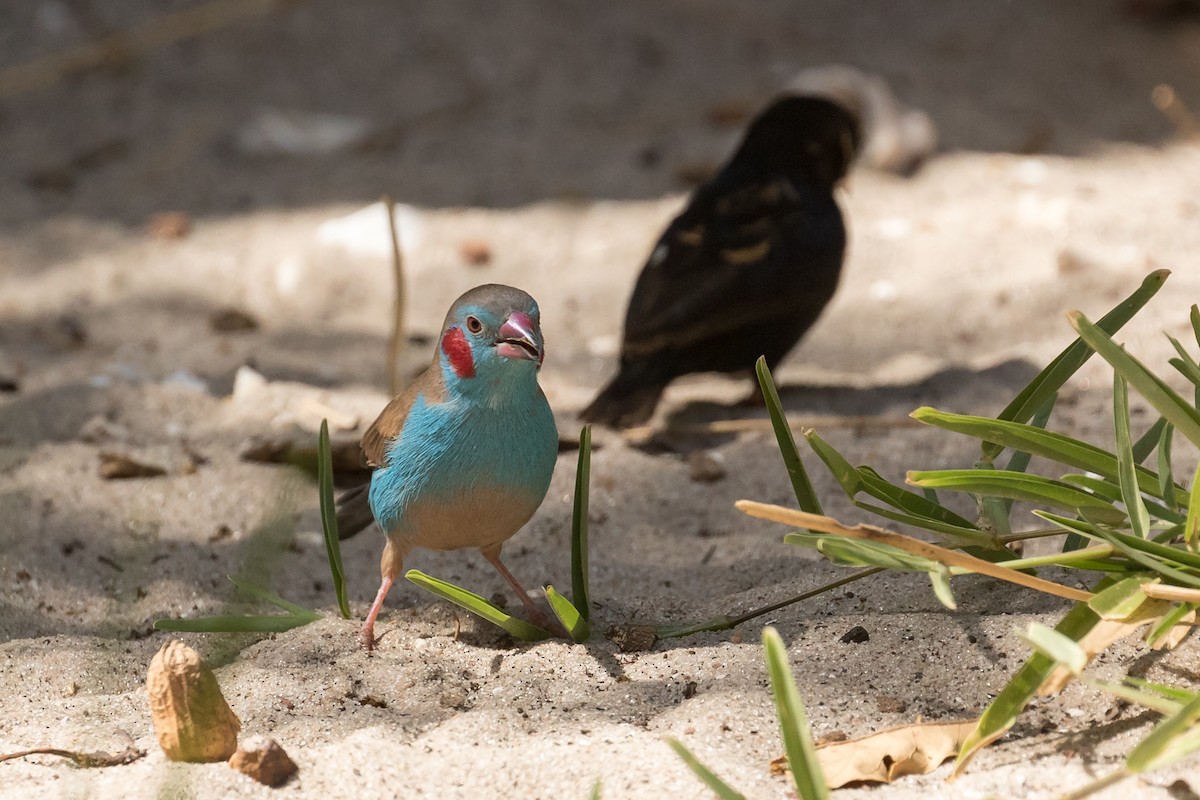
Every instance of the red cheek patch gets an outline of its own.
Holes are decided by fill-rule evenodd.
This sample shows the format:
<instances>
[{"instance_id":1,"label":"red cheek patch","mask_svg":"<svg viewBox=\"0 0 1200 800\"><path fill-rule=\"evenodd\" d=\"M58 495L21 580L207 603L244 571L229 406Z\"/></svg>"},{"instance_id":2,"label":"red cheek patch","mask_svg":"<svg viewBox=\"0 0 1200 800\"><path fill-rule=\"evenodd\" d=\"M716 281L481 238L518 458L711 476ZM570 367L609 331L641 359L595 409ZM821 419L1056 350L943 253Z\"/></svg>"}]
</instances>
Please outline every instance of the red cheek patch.
<instances>
[{"instance_id":1,"label":"red cheek patch","mask_svg":"<svg viewBox=\"0 0 1200 800\"><path fill-rule=\"evenodd\" d=\"M474 377L475 371L471 349L461 328L453 327L446 331L442 338L441 349L447 357L454 372L460 378L469 378Z\"/></svg>"}]
</instances>

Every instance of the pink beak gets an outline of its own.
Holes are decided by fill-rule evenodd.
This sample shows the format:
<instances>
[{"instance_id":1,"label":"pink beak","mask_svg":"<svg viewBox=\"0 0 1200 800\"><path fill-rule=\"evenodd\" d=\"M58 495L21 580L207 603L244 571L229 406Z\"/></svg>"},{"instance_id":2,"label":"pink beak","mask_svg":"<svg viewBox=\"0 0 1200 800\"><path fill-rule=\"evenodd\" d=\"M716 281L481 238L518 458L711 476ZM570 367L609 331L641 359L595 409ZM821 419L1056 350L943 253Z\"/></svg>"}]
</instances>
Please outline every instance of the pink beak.
<instances>
[{"instance_id":1,"label":"pink beak","mask_svg":"<svg viewBox=\"0 0 1200 800\"><path fill-rule=\"evenodd\" d=\"M513 311L499 329L496 345L498 354L508 358L534 360L540 366L545 355L541 345L538 326L530 316L520 311Z\"/></svg>"}]
</instances>

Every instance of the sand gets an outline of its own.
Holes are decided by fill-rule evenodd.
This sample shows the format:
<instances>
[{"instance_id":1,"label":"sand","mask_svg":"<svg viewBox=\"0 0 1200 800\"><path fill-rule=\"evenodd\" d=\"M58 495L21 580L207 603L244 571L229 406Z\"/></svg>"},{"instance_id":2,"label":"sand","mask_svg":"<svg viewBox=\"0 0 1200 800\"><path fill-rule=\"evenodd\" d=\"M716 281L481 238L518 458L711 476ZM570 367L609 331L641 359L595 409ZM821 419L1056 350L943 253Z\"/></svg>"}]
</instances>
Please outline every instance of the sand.
<instances>
[{"instance_id":1,"label":"sand","mask_svg":"<svg viewBox=\"0 0 1200 800\"><path fill-rule=\"evenodd\" d=\"M611 372L626 295L656 235L687 195L681 175L719 163L738 130L713 118L753 110L802 66L842 61L876 71L939 124L942 151L912 178L858 170L840 196L853 233L842 288L820 323L778 372L788 412L858 462L900 481L906 469L970 466L978 453L968 440L906 423L916 406L995 414L1071 337L1066 310L1099 317L1157 267L1174 270L1164 289L1120 336L1132 352L1167 371L1165 331L1190 342L1187 308L1200 298L1200 153L1149 102L1161 81L1200 106L1200 25L1192 18L1147 19L1120 3L758 3L555 4L307 3L4 100L0 122L0 375L19 384L0 403L0 753L40 746L120 751L123 730L149 755L127 766L81 771L47 755L0 764L0 797L586 797L599 779L605 798L706 797L706 792L663 741L675 736L750 798L789 797L790 785L768 769L781 748L759 642L765 623L781 631L817 736L864 734L896 724L977 715L1029 653L1017 632L1061 616L1066 603L968 576L954 581L958 612L943 610L919 574L876 577L725 631L660 642L649 652L624 653L609 639L522 645L407 583L391 592L373 658L357 648L357 626L376 590L382 536L372 530L342 547L354 620L337 618L311 480L290 467L244 460L248 442L273 435L311 441L321 416L332 416L338 438L355 437L384 404L392 283L379 194L401 202L408 278L406 377L426 363L446 305L468 286L495 281L526 287L542 304L549 349L542 382L566 438L579 431L574 416ZM598 632L613 624L685 622L744 611L832 580L843 572L780 540L786 529L744 517L732 507L741 498L788 504L790 485L761 413L736 406L749 382L703 375L672 387L654 425L681 429L645 449L600 430L592 464L591 581ZM301 768L284 789L268 790L223 765L170 764L155 744L144 686L146 666L169 635L150 629L154 619L242 610L226 575L243 575L326 618L271 636L182 635L211 662L245 733L275 737ZM1156 718L1077 685L1037 703L953 785L946 768L885 787L840 789L837 797L1051 797L1113 769ZM575 453L564 451L543 508L505 549L507 564L528 583L569 587L569 532ZM247 153L246 128L269 109L361 119L376 134L366 145L307 155ZM87 31L65 2L0 11L0 67L81 42ZM1110 371L1091 362L1065 388L1052 426L1090 441L1111 442ZM1095 674L1194 684L1200 651L1191 640L1167 655L1122 642L1093 667ZM477 553L418 553L409 565L491 596L505 587ZM1100 797L1195 797L1194 760L1110 789ZM849 505L827 473L804 453L827 512L847 522L875 521ZM161 477L102 480L100 454L113 452L165 469ZM161 4L134 0L95 9L116 30L156 14ZM165 239L147 226L156 212L186 213L188 234ZM214 331L211 316L232 306L258 321L253 331ZM725 475L708 484L692 479L688 459L715 459ZM724 418L747 421L742 432L702 435L695 428ZM1191 474L1197 454L1178 442L1178 475ZM856 625L869 631L867 643L840 641ZM1135 427L1151 418L1135 397Z\"/></svg>"}]
</instances>

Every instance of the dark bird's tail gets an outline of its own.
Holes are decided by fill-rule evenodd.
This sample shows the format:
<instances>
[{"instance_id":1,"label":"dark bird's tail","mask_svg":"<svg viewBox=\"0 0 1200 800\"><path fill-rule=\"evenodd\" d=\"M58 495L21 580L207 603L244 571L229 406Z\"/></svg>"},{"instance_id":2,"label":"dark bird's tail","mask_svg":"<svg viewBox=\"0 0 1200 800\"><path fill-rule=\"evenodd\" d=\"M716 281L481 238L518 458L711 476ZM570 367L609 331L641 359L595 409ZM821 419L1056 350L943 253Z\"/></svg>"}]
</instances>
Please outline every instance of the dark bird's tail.
<instances>
[{"instance_id":1,"label":"dark bird's tail","mask_svg":"<svg viewBox=\"0 0 1200 800\"><path fill-rule=\"evenodd\" d=\"M339 540L345 540L355 535L369 526L375 521L374 516L369 504L369 483L354 488L347 491L337 498L335 503Z\"/></svg>"},{"instance_id":2,"label":"dark bird's tail","mask_svg":"<svg viewBox=\"0 0 1200 800\"><path fill-rule=\"evenodd\" d=\"M650 419L666 386L666 381L650 381L634 379L620 372L579 415L582 420L615 428L626 428L645 423Z\"/></svg>"}]
</instances>

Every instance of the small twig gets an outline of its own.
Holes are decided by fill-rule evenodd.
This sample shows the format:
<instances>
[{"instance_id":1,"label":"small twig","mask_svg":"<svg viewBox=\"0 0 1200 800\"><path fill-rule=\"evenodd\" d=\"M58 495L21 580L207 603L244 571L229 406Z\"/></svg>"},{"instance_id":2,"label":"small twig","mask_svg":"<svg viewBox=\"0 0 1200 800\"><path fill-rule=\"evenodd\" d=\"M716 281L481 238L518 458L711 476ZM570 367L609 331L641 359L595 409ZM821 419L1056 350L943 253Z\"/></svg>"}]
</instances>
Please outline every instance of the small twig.
<instances>
[{"instance_id":1,"label":"small twig","mask_svg":"<svg viewBox=\"0 0 1200 800\"><path fill-rule=\"evenodd\" d=\"M0 99L49 85L68 75L104 64L114 59L126 59L136 54L158 48L225 27L241 19L268 14L294 0L212 0L207 3L172 13L161 15L111 35L0 70Z\"/></svg>"},{"instance_id":2,"label":"small twig","mask_svg":"<svg viewBox=\"0 0 1200 800\"><path fill-rule=\"evenodd\" d=\"M97 561L119 572L124 572L123 566L110 557L102 554L97 556Z\"/></svg>"},{"instance_id":3,"label":"small twig","mask_svg":"<svg viewBox=\"0 0 1200 800\"><path fill-rule=\"evenodd\" d=\"M32 755L49 755L61 757L71 760L76 766L84 768L95 768L117 766L131 763L145 756L146 752L131 745L124 750L116 752L81 752L49 747L40 747L13 753L0 755L0 762L21 758Z\"/></svg>"},{"instance_id":4,"label":"small twig","mask_svg":"<svg viewBox=\"0 0 1200 800\"><path fill-rule=\"evenodd\" d=\"M658 639L677 638L703 632L713 632L731 629L745 622L810 598L815 597L856 581L885 571L880 566L865 569L794 596L748 611L736 616L721 616L698 623L683 625L667 625L656 628L655 633Z\"/></svg>"},{"instance_id":5,"label":"small twig","mask_svg":"<svg viewBox=\"0 0 1200 800\"><path fill-rule=\"evenodd\" d=\"M852 527L845 526L833 518L794 510L779 506L740 499L735 506L750 516L801 528L879 543L953 567L960 567L969 571L1024 586L1038 591L1076 601L1086 602L1093 597L1092 593L1031 576L957 551L951 550L881 528L863 524Z\"/></svg>"},{"instance_id":6,"label":"small twig","mask_svg":"<svg viewBox=\"0 0 1200 800\"><path fill-rule=\"evenodd\" d=\"M403 323L405 296L405 287L403 269L403 258L398 229L395 219L395 202L388 194L382 198L388 217L388 223L390 234L395 291L392 334L388 354L388 382L391 395L399 394L401 388L400 383L399 359L403 340Z\"/></svg>"}]
</instances>

